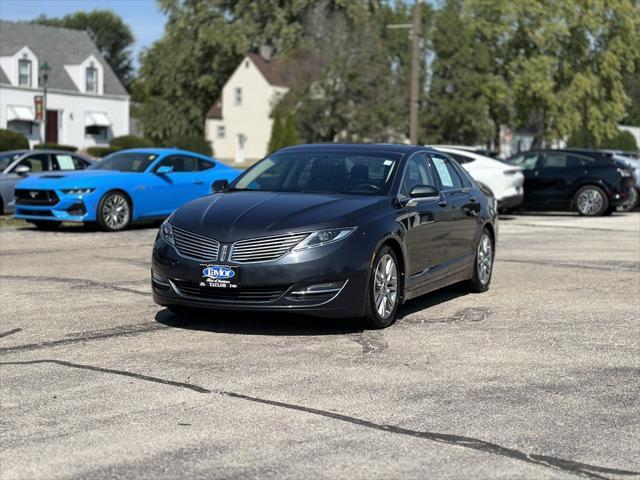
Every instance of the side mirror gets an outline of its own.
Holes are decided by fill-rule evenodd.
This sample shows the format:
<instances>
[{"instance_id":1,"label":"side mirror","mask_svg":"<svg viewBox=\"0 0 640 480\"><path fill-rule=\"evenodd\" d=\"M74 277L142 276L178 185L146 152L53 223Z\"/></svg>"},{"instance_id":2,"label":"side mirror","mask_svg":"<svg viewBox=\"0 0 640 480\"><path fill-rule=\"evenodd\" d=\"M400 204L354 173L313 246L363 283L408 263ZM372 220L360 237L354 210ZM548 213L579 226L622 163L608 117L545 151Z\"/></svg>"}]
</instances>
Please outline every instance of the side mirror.
<instances>
[{"instance_id":1,"label":"side mirror","mask_svg":"<svg viewBox=\"0 0 640 480\"><path fill-rule=\"evenodd\" d=\"M29 166L25 165L19 165L14 169L14 173L18 175L24 175L28 174L31 170Z\"/></svg>"},{"instance_id":2,"label":"side mirror","mask_svg":"<svg viewBox=\"0 0 640 480\"><path fill-rule=\"evenodd\" d=\"M420 198L439 197L439 192L435 187L428 185L417 185L410 191L410 198Z\"/></svg>"},{"instance_id":3,"label":"side mirror","mask_svg":"<svg viewBox=\"0 0 640 480\"><path fill-rule=\"evenodd\" d=\"M211 188L213 193L215 193L222 192L227 190L229 184L228 180L224 179L220 179L222 180L215 180L212 184Z\"/></svg>"},{"instance_id":4,"label":"side mirror","mask_svg":"<svg viewBox=\"0 0 640 480\"><path fill-rule=\"evenodd\" d=\"M165 165L166 166L161 166L157 168L155 173L159 175L164 175L173 172L173 168L174 167Z\"/></svg>"}]
</instances>

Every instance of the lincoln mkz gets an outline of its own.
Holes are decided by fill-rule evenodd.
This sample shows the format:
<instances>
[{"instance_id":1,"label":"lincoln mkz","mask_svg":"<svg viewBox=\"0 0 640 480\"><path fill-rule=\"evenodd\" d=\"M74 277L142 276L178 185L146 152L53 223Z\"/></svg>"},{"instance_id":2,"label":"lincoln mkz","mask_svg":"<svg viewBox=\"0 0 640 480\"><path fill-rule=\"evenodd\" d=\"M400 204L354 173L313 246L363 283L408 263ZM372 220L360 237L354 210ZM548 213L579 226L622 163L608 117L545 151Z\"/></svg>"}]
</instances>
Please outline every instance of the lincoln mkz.
<instances>
[{"instance_id":1,"label":"lincoln mkz","mask_svg":"<svg viewBox=\"0 0 640 480\"><path fill-rule=\"evenodd\" d=\"M177 314L190 314L198 309L272 311L289 311L329 317L362 317L371 328L382 328L394 323L399 305L408 300L456 282L464 282L472 292L487 291L491 279L497 232L496 200L483 192L471 177L448 155L429 148L405 145L348 145L331 144L291 146L266 157L229 184L223 180L214 183L214 193L189 202L177 210L161 226L153 248L151 277L154 300Z\"/></svg>"}]
</instances>

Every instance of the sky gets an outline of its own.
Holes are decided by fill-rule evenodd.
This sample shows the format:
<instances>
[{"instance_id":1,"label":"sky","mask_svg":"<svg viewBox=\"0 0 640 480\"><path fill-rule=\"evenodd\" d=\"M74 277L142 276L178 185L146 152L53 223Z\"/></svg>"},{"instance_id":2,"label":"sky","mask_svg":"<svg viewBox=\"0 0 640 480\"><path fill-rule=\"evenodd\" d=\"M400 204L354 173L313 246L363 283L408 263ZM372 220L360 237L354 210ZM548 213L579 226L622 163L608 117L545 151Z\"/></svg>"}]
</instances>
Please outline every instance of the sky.
<instances>
[{"instance_id":1,"label":"sky","mask_svg":"<svg viewBox=\"0 0 640 480\"><path fill-rule=\"evenodd\" d=\"M158 10L155 0L0 0L0 19L14 21L22 21L31 20L42 14L49 16L58 17L81 10L88 11L96 9L111 10L122 17L132 30L135 38L135 42L132 48L136 68L138 64L138 55L143 48L148 47L156 40L162 36L165 20L164 15Z\"/></svg>"}]
</instances>

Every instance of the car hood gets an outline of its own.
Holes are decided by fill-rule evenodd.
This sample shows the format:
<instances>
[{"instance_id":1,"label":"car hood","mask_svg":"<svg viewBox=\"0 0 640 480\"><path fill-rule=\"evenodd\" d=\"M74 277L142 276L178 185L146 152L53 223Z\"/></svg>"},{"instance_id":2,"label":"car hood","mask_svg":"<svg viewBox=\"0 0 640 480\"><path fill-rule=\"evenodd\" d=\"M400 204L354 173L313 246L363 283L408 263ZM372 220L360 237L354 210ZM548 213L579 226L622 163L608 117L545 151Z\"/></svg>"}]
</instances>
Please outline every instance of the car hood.
<instances>
[{"instance_id":1,"label":"car hood","mask_svg":"<svg viewBox=\"0 0 640 480\"><path fill-rule=\"evenodd\" d=\"M86 169L88 170L68 171L54 171L31 174L27 177L19 184L18 188L44 189L83 188L95 187L103 184L105 179L109 177L118 177L118 182L128 176L140 174L126 172L122 172L110 170L102 170Z\"/></svg>"},{"instance_id":2,"label":"car hood","mask_svg":"<svg viewBox=\"0 0 640 480\"><path fill-rule=\"evenodd\" d=\"M211 237L223 242L233 242L241 239L328 228L352 226L357 226L358 218L370 211L391 203L389 197L346 195L273 192L253 192L228 192L205 196L188 203L177 210L171 218L171 223L176 227Z\"/></svg>"}]
</instances>

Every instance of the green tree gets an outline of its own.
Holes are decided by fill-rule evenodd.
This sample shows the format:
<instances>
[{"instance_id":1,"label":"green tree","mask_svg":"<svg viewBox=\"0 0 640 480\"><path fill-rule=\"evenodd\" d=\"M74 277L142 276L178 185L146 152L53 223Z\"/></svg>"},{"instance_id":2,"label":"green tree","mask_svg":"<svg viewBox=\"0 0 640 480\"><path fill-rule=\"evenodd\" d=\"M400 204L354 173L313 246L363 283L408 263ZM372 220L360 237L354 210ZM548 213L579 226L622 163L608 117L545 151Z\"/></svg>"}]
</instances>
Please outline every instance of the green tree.
<instances>
[{"instance_id":1,"label":"green tree","mask_svg":"<svg viewBox=\"0 0 640 480\"><path fill-rule=\"evenodd\" d=\"M39 24L87 31L96 44L100 52L125 87L129 89L133 76L132 57L130 48L134 41L134 37L128 25L116 14L108 10L94 10L90 12L77 12L60 18L48 17L42 14L33 21Z\"/></svg>"},{"instance_id":2,"label":"green tree","mask_svg":"<svg viewBox=\"0 0 640 480\"><path fill-rule=\"evenodd\" d=\"M283 133L279 148L282 148L299 144L300 142L292 113L287 114L283 129Z\"/></svg>"},{"instance_id":3,"label":"green tree","mask_svg":"<svg viewBox=\"0 0 640 480\"><path fill-rule=\"evenodd\" d=\"M271 135L268 147L268 153L272 153L276 151L281 148L282 141L284 130L280 112L276 110L274 117L272 128Z\"/></svg>"}]
</instances>

